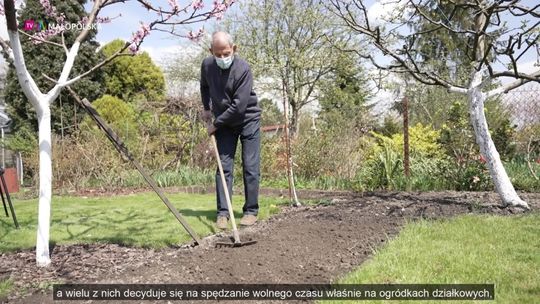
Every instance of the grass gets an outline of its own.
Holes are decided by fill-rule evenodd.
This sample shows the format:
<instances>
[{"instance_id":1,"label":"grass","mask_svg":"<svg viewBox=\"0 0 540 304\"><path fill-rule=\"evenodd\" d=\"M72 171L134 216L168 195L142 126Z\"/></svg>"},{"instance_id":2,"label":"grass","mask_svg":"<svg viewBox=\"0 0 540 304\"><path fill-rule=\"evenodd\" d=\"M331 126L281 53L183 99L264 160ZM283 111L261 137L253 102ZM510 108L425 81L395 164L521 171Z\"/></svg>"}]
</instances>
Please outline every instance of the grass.
<instances>
[{"instance_id":1,"label":"grass","mask_svg":"<svg viewBox=\"0 0 540 304\"><path fill-rule=\"evenodd\" d=\"M215 178L215 170L203 170L196 168L192 168L187 166L183 166L177 170L156 170L152 176L160 187L184 186L197 185L213 185ZM141 174L138 171L130 170L125 173L119 186L124 187L136 187L145 186L146 184Z\"/></svg>"},{"instance_id":2,"label":"grass","mask_svg":"<svg viewBox=\"0 0 540 304\"><path fill-rule=\"evenodd\" d=\"M540 180L536 179L533 175L525 161L511 161L509 162L505 162L505 168L513 183L515 188L519 190L535 192L540 190ZM533 162L532 161L531 166L537 175L538 178L540 178L540 164Z\"/></svg>"},{"instance_id":3,"label":"grass","mask_svg":"<svg viewBox=\"0 0 540 304\"><path fill-rule=\"evenodd\" d=\"M0 280L0 301L1 301L7 297L10 291L13 286L13 283L11 279L6 279L8 280Z\"/></svg>"},{"instance_id":4,"label":"grass","mask_svg":"<svg viewBox=\"0 0 540 304\"><path fill-rule=\"evenodd\" d=\"M408 224L401 232L397 238L391 241L358 269L341 279L339 283L353 284L386 283L439 283L443 284L464 283L495 283L495 303L536 303L540 297L540 224L540 214L535 213L524 216L509 217L493 216L476 216L470 215L439 221L421 221ZM353 301L321 301L326 304L353 303ZM400 301L387 301L392 304ZM382 301L372 301L377 304ZM455 304L460 301L450 301ZM467 304L472 301L462 301Z\"/></svg>"},{"instance_id":5,"label":"grass","mask_svg":"<svg viewBox=\"0 0 540 304\"><path fill-rule=\"evenodd\" d=\"M296 177L296 189L338 190L373 191L383 189L387 189L405 191L432 191L459 190L460 186L458 180L463 178L456 175L449 179L445 174L447 174L446 169L435 169L441 165L432 159L425 159L420 162L412 159L412 173L409 180L405 177L401 169L393 175L390 181L391 187L381 180L379 169L375 170L371 169L367 166L360 169L356 178L350 179L337 176L322 176L306 177L299 174ZM525 161L503 162L507 172L517 190L529 192L536 192L540 191L540 180L535 179L529 169ZM266 187L287 189L288 185L287 177L266 176L262 181L261 186ZM487 183L478 190L483 191L493 191L493 187L491 183ZM535 163L531 166L540 175L540 165ZM241 175L238 176L237 180L241 180ZM490 178L487 174L485 178Z\"/></svg>"},{"instance_id":6,"label":"grass","mask_svg":"<svg viewBox=\"0 0 540 304\"><path fill-rule=\"evenodd\" d=\"M109 197L94 197L90 198L65 196L54 196L52 204L51 225L51 243L56 244L91 243L102 242L122 244L136 246L158 248L189 241L191 238L154 192ZM3 213L0 217L0 252L5 252L34 247L36 240L37 214L37 199L29 200L14 200L14 207L21 229L15 229L11 218L7 218ZM183 214L190 225L201 237L216 232L214 223L216 216L215 195L180 194L167 194L172 204ZM276 198L261 197L259 202L260 206L259 218L266 218L270 215L279 211L278 205L285 202ZM243 197L235 196L233 202L236 217L241 217L241 207L243 203Z\"/></svg>"}]
</instances>

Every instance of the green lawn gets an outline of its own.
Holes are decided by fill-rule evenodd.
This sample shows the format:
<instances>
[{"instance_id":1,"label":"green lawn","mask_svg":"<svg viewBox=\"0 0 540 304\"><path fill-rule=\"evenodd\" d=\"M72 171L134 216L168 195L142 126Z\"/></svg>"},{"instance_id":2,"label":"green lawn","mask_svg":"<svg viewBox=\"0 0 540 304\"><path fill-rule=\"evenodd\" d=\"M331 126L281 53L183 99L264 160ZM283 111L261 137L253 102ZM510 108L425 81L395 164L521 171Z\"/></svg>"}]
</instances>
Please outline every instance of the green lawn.
<instances>
[{"instance_id":1,"label":"green lawn","mask_svg":"<svg viewBox=\"0 0 540 304\"><path fill-rule=\"evenodd\" d=\"M401 232L398 237L390 242L357 270L343 278L339 283L357 284L382 283L495 283L495 303L538 303L540 296L540 214L534 213L524 216L509 217L469 215L441 221L422 221L408 224ZM321 301L325 303L353 303L353 301ZM399 301L385 301L389 303L399 303ZM455 304L461 301L448 301ZM376 304L383 301L371 301ZM434 303L434 301L422 301L428 303ZM412 301L401 301L406 304ZM473 301L462 301L467 304ZM360 303L370 303L365 300Z\"/></svg>"},{"instance_id":2,"label":"green lawn","mask_svg":"<svg viewBox=\"0 0 540 304\"><path fill-rule=\"evenodd\" d=\"M90 198L63 196L54 196L52 206L51 229L51 243L61 244L106 242L156 248L188 241L191 238L154 192L110 197L94 197ZM11 251L35 246L36 238L37 214L37 199L30 200L14 200L14 205L17 218L21 226L19 230L14 229L13 219L5 217L4 210L0 216L0 252ZM216 232L214 223L216 216L215 195L167 194L169 199L185 217L194 230L201 236ZM279 210L278 205L285 202L275 198L260 197L260 218L265 218ZM233 202L236 217L241 218L241 207L243 203L243 197L235 196Z\"/></svg>"}]
</instances>

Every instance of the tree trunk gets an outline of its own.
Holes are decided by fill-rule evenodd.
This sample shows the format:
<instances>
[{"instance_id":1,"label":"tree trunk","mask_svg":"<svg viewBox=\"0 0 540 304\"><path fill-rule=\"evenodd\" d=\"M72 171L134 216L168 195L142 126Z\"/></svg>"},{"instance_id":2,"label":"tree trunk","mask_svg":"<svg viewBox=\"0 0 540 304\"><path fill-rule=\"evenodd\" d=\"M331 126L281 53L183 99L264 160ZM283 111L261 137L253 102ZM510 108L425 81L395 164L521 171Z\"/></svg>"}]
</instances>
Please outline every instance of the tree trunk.
<instances>
[{"instance_id":1,"label":"tree trunk","mask_svg":"<svg viewBox=\"0 0 540 304\"><path fill-rule=\"evenodd\" d=\"M38 120L39 144L39 188L38 225L36 249L36 261L39 266L48 266L51 262L49 252L49 233L51 208L52 186L52 161L51 128L51 113L49 105L42 105L40 108L36 109Z\"/></svg>"},{"instance_id":2,"label":"tree trunk","mask_svg":"<svg viewBox=\"0 0 540 304\"><path fill-rule=\"evenodd\" d=\"M291 118L289 128L291 134L290 134L292 138L296 138L296 136L298 133L298 123L299 119L298 114L298 109L297 104L298 106L298 100L294 99L296 95L297 94L290 94L286 96L288 100L288 104L290 107L290 112Z\"/></svg>"},{"instance_id":3,"label":"tree trunk","mask_svg":"<svg viewBox=\"0 0 540 304\"><path fill-rule=\"evenodd\" d=\"M292 138L296 138L298 134L299 128L298 129L299 119L299 112L297 108L293 105L291 105L291 122L290 126L291 136Z\"/></svg>"},{"instance_id":4,"label":"tree trunk","mask_svg":"<svg viewBox=\"0 0 540 304\"><path fill-rule=\"evenodd\" d=\"M287 166L287 175L289 187L289 198L293 206L301 206L296 193L294 177L293 164L291 144L291 140L289 120L289 108L290 101L288 93L288 88L285 83L283 83L284 101L283 99L284 111L284 132L286 148Z\"/></svg>"},{"instance_id":5,"label":"tree trunk","mask_svg":"<svg viewBox=\"0 0 540 304\"><path fill-rule=\"evenodd\" d=\"M519 197L510 180L503 165L498 152L490 135L484 111L484 104L486 97L482 92L480 86L482 79L481 72L474 71L473 80L468 95L470 118L475 132L476 140L480 148L482 155L486 158L486 162L496 190L502 200L504 205L518 206L524 208L529 209L528 204Z\"/></svg>"}]
</instances>

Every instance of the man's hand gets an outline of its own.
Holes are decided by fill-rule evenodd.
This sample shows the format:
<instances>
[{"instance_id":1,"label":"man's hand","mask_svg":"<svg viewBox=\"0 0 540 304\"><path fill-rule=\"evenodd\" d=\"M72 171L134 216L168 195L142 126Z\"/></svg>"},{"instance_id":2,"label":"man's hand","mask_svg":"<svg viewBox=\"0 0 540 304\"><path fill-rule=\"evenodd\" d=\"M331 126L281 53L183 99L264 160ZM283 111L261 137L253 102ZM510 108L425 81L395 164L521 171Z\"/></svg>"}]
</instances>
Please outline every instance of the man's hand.
<instances>
[{"instance_id":1,"label":"man's hand","mask_svg":"<svg viewBox=\"0 0 540 304\"><path fill-rule=\"evenodd\" d=\"M213 135L216 131L217 129L212 123L208 123L207 126L207 132L209 136Z\"/></svg>"},{"instance_id":2,"label":"man's hand","mask_svg":"<svg viewBox=\"0 0 540 304\"><path fill-rule=\"evenodd\" d=\"M212 116L212 112L209 110L203 110L202 115L202 119L206 124L207 122L207 124L211 122Z\"/></svg>"}]
</instances>

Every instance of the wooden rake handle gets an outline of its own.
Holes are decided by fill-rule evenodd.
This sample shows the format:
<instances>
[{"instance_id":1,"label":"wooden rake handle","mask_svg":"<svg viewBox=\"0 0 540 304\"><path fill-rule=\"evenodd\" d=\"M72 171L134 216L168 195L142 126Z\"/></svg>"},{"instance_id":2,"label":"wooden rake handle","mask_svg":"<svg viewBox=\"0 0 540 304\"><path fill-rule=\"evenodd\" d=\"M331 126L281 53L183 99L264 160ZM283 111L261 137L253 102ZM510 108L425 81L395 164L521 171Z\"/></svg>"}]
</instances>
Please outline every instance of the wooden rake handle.
<instances>
[{"instance_id":1,"label":"wooden rake handle","mask_svg":"<svg viewBox=\"0 0 540 304\"><path fill-rule=\"evenodd\" d=\"M220 157L216 140L214 134L210 135L211 141L214 149L215 155L217 161L223 188L225 195L228 208L229 215L233 229L233 235L235 243L241 243L235 220L233 209L228 188L223 169Z\"/></svg>"}]
</instances>

